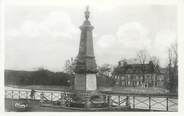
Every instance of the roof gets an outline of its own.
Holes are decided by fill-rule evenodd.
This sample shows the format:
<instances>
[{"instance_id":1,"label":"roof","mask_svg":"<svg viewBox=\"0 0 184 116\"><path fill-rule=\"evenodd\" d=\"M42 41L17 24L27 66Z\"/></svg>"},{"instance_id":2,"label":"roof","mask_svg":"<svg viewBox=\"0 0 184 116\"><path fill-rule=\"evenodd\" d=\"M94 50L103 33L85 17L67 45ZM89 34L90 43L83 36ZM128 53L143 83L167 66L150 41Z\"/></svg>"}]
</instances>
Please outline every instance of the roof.
<instances>
[{"instance_id":1,"label":"roof","mask_svg":"<svg viewBox=\"0 0 184 116\"><path fill-rule=\"evenodd\" d=\"M149 64L128 64L121 66L116 67L114 71L115 74L145 74L156 73L160 73L159 68L157 65L156 67L151 63L147 63Z\"/></svg>"}]
</instances>

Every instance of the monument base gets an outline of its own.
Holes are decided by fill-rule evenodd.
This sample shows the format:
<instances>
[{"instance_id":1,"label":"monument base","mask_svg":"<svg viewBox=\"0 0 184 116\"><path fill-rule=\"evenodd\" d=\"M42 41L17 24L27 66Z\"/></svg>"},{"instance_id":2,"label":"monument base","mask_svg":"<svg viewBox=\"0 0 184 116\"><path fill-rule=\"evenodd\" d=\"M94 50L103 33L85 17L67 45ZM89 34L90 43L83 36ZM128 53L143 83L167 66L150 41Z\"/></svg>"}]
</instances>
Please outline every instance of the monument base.
<instances>
[{"instance_id":1,"label":"monument base","mask_svg":"<svg viewBox=\"0 0 184 116\"><path fill-rule=\"evenodd\" d=\"M97 89L97 85L96 74L77 74L76 72L75 76L74 87L75 90L90 91L95 91Z\"/></svg>"},{"instance_id":2,"label":"monument base","mask_svg":"<svg viewBox=\"0 0 184 116\"><path fill-rule=\"evenodd\" d=\"M96 91L85 91L87 92L83 91L85 92L80 91L76 91L74 95L73 93L72 97L71 95L72 101L70 105L71 107L86 108L101 108L108 107L108 102L106 98L107 97L103 95Z\"/></svg>"}]
</instances>

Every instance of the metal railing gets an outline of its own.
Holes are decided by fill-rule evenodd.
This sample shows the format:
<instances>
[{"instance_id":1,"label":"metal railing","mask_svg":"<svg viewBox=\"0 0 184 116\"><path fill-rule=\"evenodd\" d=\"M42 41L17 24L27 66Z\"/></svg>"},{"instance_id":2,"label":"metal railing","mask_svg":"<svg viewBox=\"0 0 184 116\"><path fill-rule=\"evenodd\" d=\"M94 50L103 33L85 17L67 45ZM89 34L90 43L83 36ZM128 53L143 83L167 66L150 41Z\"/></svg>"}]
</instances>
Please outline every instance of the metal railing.
<instances>
[{"instance_id":1,"label":"metal railing","mask_svg":"<svg viewBox=\"0 0 184 116\"><path fill-rule=\"evenodd\" d=\"M109 107L117 106L122 107L120 106L125 106L129 107L129 110L137 110L135 109L150 111L178 111L178 97L175 95L157 94L159 95L151 94L137 94L119 93L105 92L101 92L101 95L103 95L105 99L105 102L109 104ZM37 89L33 98L30 97L31 91L29 90L5 90L5 98L8 99L24 99L41 100L46 102L46 101L51 104L53 103L57 103L57 101L60 101L60 104L67 106L66 103L70 102L72 100L71 96L75 93L74 92L64 91L38 91ZM80 94L82 96L88 96L88 93L84 92L80 92L77 94Z\"/></svg>"}]
</instances>

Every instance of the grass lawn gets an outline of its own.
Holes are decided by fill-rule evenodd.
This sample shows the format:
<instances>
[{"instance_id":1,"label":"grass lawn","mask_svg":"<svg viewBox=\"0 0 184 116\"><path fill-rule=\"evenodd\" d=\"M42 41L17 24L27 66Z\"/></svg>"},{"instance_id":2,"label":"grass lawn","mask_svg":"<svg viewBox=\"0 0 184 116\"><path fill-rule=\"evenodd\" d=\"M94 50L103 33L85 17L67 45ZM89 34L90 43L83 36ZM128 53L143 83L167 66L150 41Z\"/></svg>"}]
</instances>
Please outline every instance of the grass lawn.
<instances>
[{"instance_id":1,"label":"grass lawn","mask_svg":"<svg viewBox=\"0 0 184 116\"><path fill-rule=\"evenodd\" d=\"M97 88L101 91L109 91L121 93L132 93L147 94L164 94L168 93L168 90L161 88L140 88L128 87L124 88L120 87L99 87ZM70 90L70 87L62 86L58 86L42 85L30 85L26 86L14 85L9 85L6 87L10 87L22 89L29 89L40 90L55 91L59 91Z\"/></svg>"},{"instance_id":2,"label":"grass lawn","mask_svg":"<svg viewBox=\"0 0 184 116\"><path fill-rule=\"evenodd\" d=\"M146 94L165 94L169 92L168 90L161 88L140 88L128 87L124 88L120 87L113 87L111 88L100 88L101 91L109 91L121 93L131 93Z\"/></svg>"},{"instance_id":3,"label":"grass lawn","mask_svg":"<svg viewBox=\"0 0 184 116\"><path fill-rule=\"evenodd\" d=\"M64 86L58 86L44 85L8 85L5 87L9 87L23 89L27 89L42 90L55 91L68 90L71 88Z\"/></svg>"}]
</instances>

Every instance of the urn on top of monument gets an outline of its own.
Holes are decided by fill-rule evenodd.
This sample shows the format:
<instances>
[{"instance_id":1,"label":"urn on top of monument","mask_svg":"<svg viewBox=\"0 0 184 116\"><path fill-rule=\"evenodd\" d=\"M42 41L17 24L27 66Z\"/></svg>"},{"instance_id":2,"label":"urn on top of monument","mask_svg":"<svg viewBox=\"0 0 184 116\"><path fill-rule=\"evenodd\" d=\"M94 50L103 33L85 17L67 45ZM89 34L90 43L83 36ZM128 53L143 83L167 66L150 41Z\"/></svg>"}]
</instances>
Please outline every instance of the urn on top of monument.
<instances>
[{"instance_id":1,"label":"urn on top of monument","mask_svg":"<svg viewBox=\"0 0 184 116\"><path fill-rule=\"evenodd\" d=\"M94 54L93 43L93 36L92 32L94 28L91 24L89 20L90 12L89 13L89 9L87 6L87 8L84 14L85 14L85 20L81 26L80 27L81 32L80 41L79 51L76 61L76 65L75 72L78 73L95 73L97 72L97 68Z\"/></svg>"}]
</instances>

